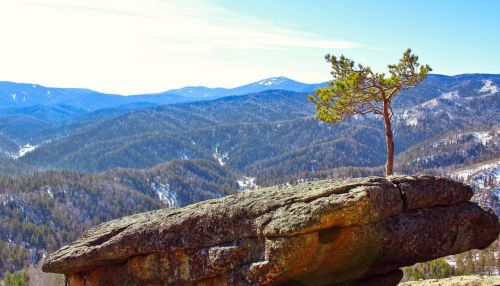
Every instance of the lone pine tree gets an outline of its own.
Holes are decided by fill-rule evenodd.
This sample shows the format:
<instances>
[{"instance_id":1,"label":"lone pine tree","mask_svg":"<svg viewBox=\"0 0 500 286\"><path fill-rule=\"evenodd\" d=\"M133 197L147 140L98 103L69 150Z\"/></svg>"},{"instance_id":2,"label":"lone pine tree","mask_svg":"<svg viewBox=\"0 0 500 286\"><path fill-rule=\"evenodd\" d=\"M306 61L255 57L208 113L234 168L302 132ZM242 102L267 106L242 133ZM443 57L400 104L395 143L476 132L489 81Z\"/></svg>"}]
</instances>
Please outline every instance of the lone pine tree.
<instances>
[{"instance_id":1,"label":"lone pine tree","mask_svg":"<svg viewBox=\"0 0 500 286\"><path fill-rule=\"evenodd\" d=\"M411 49L407 49L404 53L398 64L388 65L389 75L373 72L371 68L358 64L342 55L338 58L332 55L326 55L325 59L331 63L333 80L329 82L327 87L317 89L314 95L309 96L309 100L315 104L317 111L316 117L323 122L336 123L356 115L361 115L371 113L382 116L384 120L387 146L386 176L390 176L393 172L394 148L393 135L391 125L393 114L391 103L395 96L401 91L415 86L421 82L432 69L427 65L419 65L418 56L411 53Z\"/></svg>"}]
</instances>

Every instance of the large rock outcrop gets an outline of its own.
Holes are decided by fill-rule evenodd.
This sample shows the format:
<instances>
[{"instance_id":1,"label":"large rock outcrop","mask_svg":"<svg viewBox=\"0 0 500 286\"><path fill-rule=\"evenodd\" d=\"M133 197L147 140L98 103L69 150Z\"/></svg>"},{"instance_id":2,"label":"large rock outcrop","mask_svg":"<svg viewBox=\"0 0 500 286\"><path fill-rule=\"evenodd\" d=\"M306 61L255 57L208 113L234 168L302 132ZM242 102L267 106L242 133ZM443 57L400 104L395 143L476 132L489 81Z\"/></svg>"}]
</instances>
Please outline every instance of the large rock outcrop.
<instances>
[{"instance_id":1,"label":"large rock outcrop","mask_svg":"<svg viewBox=\"0 0 500 286\"><path fill-rule=\"evenodd\" d=\"M442 178L422 176L418 177L402 177L315 181L292 186L266 188L199 203L178 209L167 209L134 215L102 224L88 231L78 240L50 255L44 266L44 271L66 274L70 285L317 285L396 285L402 277L400 267L476 248L485 248L498 237L500 228L496 215L469 201L473 194L471 188L461 183Z\"/></svg>"}]
</instances>

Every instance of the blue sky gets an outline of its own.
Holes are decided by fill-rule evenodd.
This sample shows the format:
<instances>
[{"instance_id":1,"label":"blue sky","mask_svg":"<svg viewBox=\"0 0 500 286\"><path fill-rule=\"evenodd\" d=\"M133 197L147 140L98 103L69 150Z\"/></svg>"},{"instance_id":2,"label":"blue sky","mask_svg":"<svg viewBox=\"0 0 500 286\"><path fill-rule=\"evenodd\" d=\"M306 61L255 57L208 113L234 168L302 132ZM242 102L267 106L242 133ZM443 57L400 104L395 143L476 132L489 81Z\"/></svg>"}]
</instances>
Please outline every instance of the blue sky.
<instances>
[{"instance_id":1,"label":"blue sky","mask_svg":"<svg viewBox=\"0 0 500 286\"><path fill-rule=\"evenodd\" d=\"M321 82L329 79L329 68L322 58L326 53L343 54L383 72L387 64L395 62L406 48L410 47L419 55L422 62L430 64L436 73L448 74L473 73L500 73L500 1L493 0L387 1L319 0L315 1L247 0L48 0L34 1L0 0L0 34L2 38L0 80L38 83L51 86L85 87L113 93L129 94L160 91L190 85L220 86L231 87L268 77L283 75L303 82Z\"/></svg>"}]
</instances>

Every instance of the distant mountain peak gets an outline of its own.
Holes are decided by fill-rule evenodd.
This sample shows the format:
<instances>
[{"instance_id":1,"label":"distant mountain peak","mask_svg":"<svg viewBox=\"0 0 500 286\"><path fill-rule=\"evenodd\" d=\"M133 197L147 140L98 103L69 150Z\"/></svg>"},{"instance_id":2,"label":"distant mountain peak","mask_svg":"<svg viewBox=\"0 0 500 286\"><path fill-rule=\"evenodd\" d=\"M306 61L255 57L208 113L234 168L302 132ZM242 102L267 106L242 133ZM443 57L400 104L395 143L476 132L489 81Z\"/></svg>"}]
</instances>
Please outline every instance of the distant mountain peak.
<instances>
[{"instance_id":1,"label":"distant mountain peak","mask_svg":"<svg viewBox=\"0 0 500 286\"><path fill-rule=\"evenodd\" d=\"M213 99L226 96L241 95L253 93L257 93L262 91L274 89L285 90L296 92L310 92L319 87L324 85L324 83L311 84L299 82L283 76L277 76L264 79L241 86L233 88L210 88L202 86L192 86L166 91L170 93L190 98L196 98Z\"/></svg>"},{"instance_id":2,"label":"distant mountain peak","mask_svg":"<svg viewBox=\"0 0 500 286\"><path fill-rule=\"evenodd\" d=\"M277 77L273 77L261 80L255 83L259 84L258 85L270 86L277 85L285 83L283 82L291 81L291 80L285 77L281 76Z\"/></svg>"}]
</instances>

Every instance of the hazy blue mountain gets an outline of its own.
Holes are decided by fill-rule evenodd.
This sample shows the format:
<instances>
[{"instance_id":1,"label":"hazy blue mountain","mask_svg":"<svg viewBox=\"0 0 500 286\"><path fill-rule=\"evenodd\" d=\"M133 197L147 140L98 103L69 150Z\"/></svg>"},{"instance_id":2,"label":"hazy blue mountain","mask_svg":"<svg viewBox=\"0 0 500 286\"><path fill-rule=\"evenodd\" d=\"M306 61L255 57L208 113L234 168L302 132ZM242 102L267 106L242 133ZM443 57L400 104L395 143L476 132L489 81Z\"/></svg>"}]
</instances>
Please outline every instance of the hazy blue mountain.
<instances>
[{"instance_id":1,"label":"hazy blue mountain","mask_svg":"<svg viewBox=\"0 0 500 286\"><path fill-rule=\"evenodd\" d=\"M267 90L285 90L304 93L308 93L313 91L319 87L327 87L327 82L313 84L301 83L285 77L273 77L245 85L233 88L210 88L202 86L190 86L177 89L168 90L167 93L180 95L186 97L190 97L211 99L233 95L242 95L251 93L255 93ZM450 88L454 85L458 85L468 81L476 81L498 79L499 75L489 74L466 74L454 76L431 74L421 86L419 91L420 95L415 98L404 100L407 103L416 102L425 98L430 99L437 95L440 88L446 89ZM407 93L413 97L415 95L410 89ZM396 102L402 102L403 100L399 99ZM422 93L425 89L426 93Z\"/></svg>"},{"instance_id":2,"label":"hazy blue mountain","mask_svg":"<svg viewBox=\"0 0 500 286\"><path fill-rule=\"evenodd\" d=\"M0 115L5 116L27 116L31 117L47 122L56 122L80 116L89 112L83 109L79 109L69 105L60 105L50 106L38 104L32 106L9 108L4 108L0 109Z\"/></svg>"},{"instance_id":3,"label":"hazy blue mountain","mask_svg":"<svg viewBox=\"0 0 500 286\"><path fill-rule=\"evenodd\" d=\"M53 88L34 84L7 82L6 81L0 82L0 108L10 108L29 107L42 105L47 106L70 106L76 109L80 109L89 111L119 106L125 106L130 104L145 103L160 105L193 101L194 100L205 100L218 98L233 95L240 95L274 89L295 91L298 92L310 92L322 84L308 84L302 83L283 77L274 77L239 87L227 89L223 88L189 87L157 93L123 96L115 94L107 94L87 89L71 88Z\"/></svg>"},{"instance_id":4,"label":"hazy blue mountain","mask_svg":"<svg viewBox=\"0 0 500 286\"><path fill-rule=\"evenodd\" d=\"M205 98L215 98L234 95L242 95L251 93L255 93L267 90L285 90L297 92L313 92L316 88L327 85L325 83L311 84L301 83L285 77L275 77L271 78L265 79L259 81L238 87L232 88L210 88L202 86L191 86L178 89L173 89L166 92L179 95L186 97Z\"/></svg>"},{"instance_id":5,"label":"hazy blue mountain","mask_svg":"<svg viewBox=\"0 0 500 286\"><path fill-rule=\"evenodd\" d=\"M119 106L125 106L138 103L161 105L203 100L209 100L232 95L241 95L269 90L284 90L305 93L309 93L322 86L327 86L326 83L309 84L299 82L283 77L273 77L245 85L233 88L211 88L200 86L195 86L169 90L165 92L127 96L103 93L87 89L71 88L54 88L33 84L6 82L0 82L0 108L11 108L28 107L40 105L49 106L70 106L76 109L81 109L89 111ZM429 99L434 97L443 90L449 89L457 85L466 84L470 82L480 82L486 80L494 81L499 79L499 75L481 74L465 74L456 76L430 75L420 89L421 96L413 97L414 90L407 91L412 98L408 99L407 103L415 103L422 99ZM395 103L402 102L399 98Z\"/></svg>"},{"instance_id":6,"label":"hazy blue mountain","mask_svg":"<svg viewBox=\"0 0 500 286\"><path fill-rule=\"evenodd\" d=\"M82 128L90 123L120 115L129 111L163 105L196 101L207 101L226 96L248 94L270 89L295 91L300 92L310 92L322 84L305 84L282 77L277 77L260 81L239 87L230 89L217 88L213 89L203 87L179 89L176 95L173 91L150 94L124 96L102 93L87 89L65 88L52 88L39 85L9 82L0 82L0 133L21 145L29 144L36 145L44 141L51 140L65 136L75 129Z\"/></svg>"},{"instance_id":7,"label":"hazy blue mountain","mask_svg":"<svg viewBox=\"0 0 500 286\"><path fill-rule=\"evenodd\" d=\"M40 120L35 117L21 114L17 115L4 115L0 114L0 133L11 140L15 142L20 146L27 144L31 142L31 137L36 133L41 130L49 128L52 126L50 123Z\"/></svg>"},{"instance_id":8,"label":"hazy blue mountain","mask_svg":"<svg viewBox=\"0 0 500 286\"><path fill-rule=\"evenodd\" d=\"M101 120L129 112L133 110L155 107L158 104L143 102L138 102L129 104L122 105L90 111L79 109L66 105L57 105L53 106L39 105L25 107L5 108L0 108L0 133L21 145L29 144L36 145L47 140L52 140L66 135L70 132Z\"/></svg>"},{"instance_id":9,"label":"hazy blue mountain","mask_svg":"<svg viewBox=\"0 0 500 286\"><path fill-rule=\"evenodd\" d=\"M82 109L88 111L143 102L158 104L169 104L189 101L191 100L177 95L166 93L125 96L111 94L107 94L87 89L69 88L55 88L40 86L42 85L8 82L0 82L0 108L28 107L40 105L49 106L70 106L77 109Z\"/></svg>"}]
</instances>

